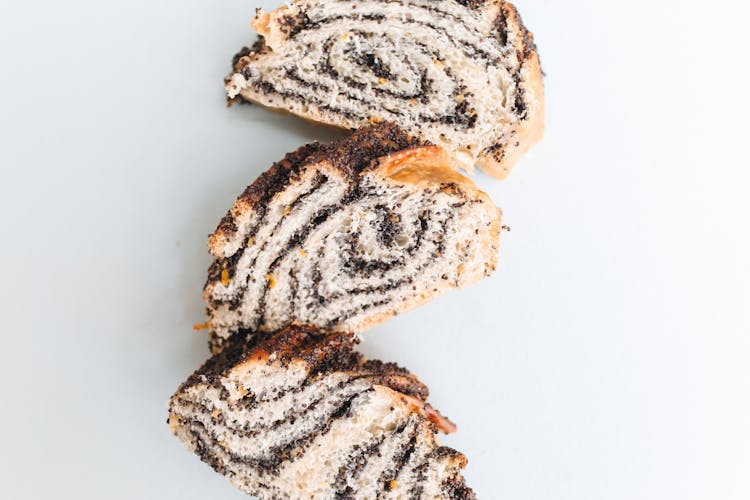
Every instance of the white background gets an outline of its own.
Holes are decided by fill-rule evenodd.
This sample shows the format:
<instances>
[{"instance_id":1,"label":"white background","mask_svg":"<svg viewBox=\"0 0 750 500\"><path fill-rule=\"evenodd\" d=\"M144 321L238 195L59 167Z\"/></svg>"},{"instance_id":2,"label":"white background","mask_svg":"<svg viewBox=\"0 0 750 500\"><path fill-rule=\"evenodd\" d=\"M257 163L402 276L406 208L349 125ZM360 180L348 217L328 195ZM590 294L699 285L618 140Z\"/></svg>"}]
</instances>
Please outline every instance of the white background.
<instances>
[{"instance_id":1,"label":"white background","mask_svg":"<svg viewBox=\"0 0 750 500\"><path fill-rule=\"evenodd\" d=\"M481 498L514 500L749 499L750 491L750 162L748 158L750 6L745 0L705 2L687 1L518 0L518 6L538 42L546 77L547 136L503 183L480 174L474 176L503 209L512 233L505 233L497 275L462 293L455 292L366 334L364 352L406 365L432 387L432 402L459 425L459 433L443 439L470 457L466 476ZM179 383L207 357L205 337L190 327L204 320L201 290L209 260L204 240L241 190L274 161L306 141L331 138L334 133L250 106L225 107L221 83L234 51L253 40L249 26L256 2L175 0L113 2L69 0L0 2L0 277L2 395L0 405L0 497L52 499L239 499L243 496L180 445L165 426L167 400Z\"/></svg>"}]
</instances>

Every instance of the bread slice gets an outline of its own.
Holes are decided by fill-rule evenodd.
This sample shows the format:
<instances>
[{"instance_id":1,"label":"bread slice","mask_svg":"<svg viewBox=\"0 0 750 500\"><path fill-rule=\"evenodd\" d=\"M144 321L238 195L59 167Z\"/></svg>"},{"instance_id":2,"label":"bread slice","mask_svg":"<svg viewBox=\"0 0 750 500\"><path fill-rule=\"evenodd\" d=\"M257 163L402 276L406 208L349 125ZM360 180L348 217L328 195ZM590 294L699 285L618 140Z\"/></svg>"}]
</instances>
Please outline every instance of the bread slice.
<instances>
[{"instance_id":1,"label":"bread slice","mask_svg":"<svg viewBox=\"0 0 750 500\"><path fill-rule=\"evenodd\" d=\"M541 138L543 126L543 87L539 59L532 35L524 26L513 4L500 0L297 0L268 14L259 9L252 24L261 37L252 49L245 48L234 57L232 73L226 78L227 95L292 113L314 121L351 129L382 120L393 121L409 133L454 150L467 166L475 163L493 176L504 178L522 154Z\"/></svg>"},{"instance_id":2,"label":"bread slice","mask_svg":"<svg viewBox=\"0 0 750 500\"><path fill-rule=\"evenodd\" d=\"M501 215L487 194L455 170L456 159L440 147L427 145L404 134L396 126L386 123L360 130L348 138L325 145L313 143L287 155L245 190L211 236L208 245L215 258L204 290L214 351L237 329L274 331L293 323L311 324L322 328L359 332L454 288L467 286L490 274L495 269L498 253Z\"/></svg>"},{"instance_id":3,"label":"bread slice","mask_svg":"<svg viewBox=\"0 0 750 500\"><path fill-rule=\"evenodd\" d=\"M352 349L355 342L351 335L295 326L273 334L236 334L222 352L212 358L180 387L170 402L168 424L188 448L244 492L263 498L475 498L459 471L466 466L466 458L455 450L439 445L435 437L438 430L452 432L456 427L426 403L428 390L414 375L393 364L366 360Z\"/></svg>"}]
</instances>

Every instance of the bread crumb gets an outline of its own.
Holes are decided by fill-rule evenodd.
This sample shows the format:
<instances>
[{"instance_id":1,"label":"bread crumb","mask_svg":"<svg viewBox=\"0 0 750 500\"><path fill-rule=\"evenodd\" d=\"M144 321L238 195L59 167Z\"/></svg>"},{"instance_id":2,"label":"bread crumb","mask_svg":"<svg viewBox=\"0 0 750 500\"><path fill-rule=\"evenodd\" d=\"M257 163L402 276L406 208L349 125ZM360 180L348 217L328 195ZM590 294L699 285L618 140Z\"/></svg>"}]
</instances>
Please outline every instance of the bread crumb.
<instances>
[{"instance_id":1,"label":"bread crumb","mask_svg":"<svg viewBox=\"0 0 750 500\"><path fill-rule=\"evenodd\" d=\"M194 330L197 331L210 328L209 327L209 323L207 322L199 324L194 324L193 327Z\"/></svg>"}]
</instances>

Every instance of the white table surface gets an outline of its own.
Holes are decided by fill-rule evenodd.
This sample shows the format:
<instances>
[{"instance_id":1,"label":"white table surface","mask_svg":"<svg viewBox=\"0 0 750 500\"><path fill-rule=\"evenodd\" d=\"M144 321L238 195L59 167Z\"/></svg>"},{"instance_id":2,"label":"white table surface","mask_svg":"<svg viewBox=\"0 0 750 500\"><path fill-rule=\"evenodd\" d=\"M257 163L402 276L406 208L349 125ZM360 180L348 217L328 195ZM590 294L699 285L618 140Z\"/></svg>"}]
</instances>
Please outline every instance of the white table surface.
<instances>
[{"instance_id":1,"label":"white table surface","mask_svg":"<svg viewBox=\"0 0 750 500\"><path fill-rule=\"evenodd\" d=\"M517 1L538 42L546 76L547 136L504 182L474 176L503 209L512 232L504 235L501 262L495 276L464 292L454 293L369 331L362 347L366 354L404 363L432 387L432 403L458 423L459 432L442 440L470 457L466 476L481 498L517 500L750 499L750 161L748 157L750 6L746 1ZM2 348L0 352L4 387L0 409L0 497L11 499L239 499L243 496L182 447L165 426L167 400L179 383L207 357L205 337L190 327L204 319L201 291L209 261L204 240L241 190L276 159L305 142L335 134L252 106L225 107L221 83L235 49L252 41L249 22L258 2L237 0L219 2L184 0L111 2L5 1L0 6L0 179Z\"/></svg>"}]
</instances>

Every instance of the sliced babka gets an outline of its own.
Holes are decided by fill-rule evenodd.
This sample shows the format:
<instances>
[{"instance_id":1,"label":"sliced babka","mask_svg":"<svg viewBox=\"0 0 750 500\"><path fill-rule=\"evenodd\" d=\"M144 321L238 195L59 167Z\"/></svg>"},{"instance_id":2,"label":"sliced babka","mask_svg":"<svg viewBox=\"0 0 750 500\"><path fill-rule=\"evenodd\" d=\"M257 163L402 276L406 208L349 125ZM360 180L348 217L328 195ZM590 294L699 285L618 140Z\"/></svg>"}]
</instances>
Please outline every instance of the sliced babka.
<instances>
[{"instance_id":1,"label":"sliced babka","mask_svg":"<svg viewBox=\"0 0 750 500\"><path fill-rule=\"evenodd\" d=\"M500 213L487 194L455 170L456 159L440 147L427 145L406 135L394 125L384 123L361 130L348 138L325 145L313 143L287 155L246 189L212 235L208 246L216 258L211 266L204 293L208 304L208 324L215 353L223 340L239 329L274 331L293 323L311 324L322 328L359 332L422 303L450 289L469 285L490 274L496 266L500 229Z\"/></svg>"},{"instance_id":2,"label":"sliced babka","mask_svg":"<svg viewBox=\"0 0 750 500\"><path fill-rule=\"evenodd\" d=\"M467 165L475 163L491 174L502 178L525 151L541 138L543 126L543 88L539 60L532 34L525 27L513 4L500 0L297 0L268 14L259 9L252 24L261 37L254 46L238 52L233 61L233 72L225 79L228 97L240 96L244 100L287 111L317 122L353 129L381 120L393 121L409 133L454 150Z\"/></svg>"},{"instance_id":3,"label":"sliced babka","mask_svg":"<svg viewBox=\"0 0 750 500\"><path fill-rule=\"evenodd\" d=\"M455 426L426 403L428 390L415 376L394 364L366 360L353 349L355 341L352 335L296 326L277 333L235 334L221 353L212 358L183 384L171 399L168 422L173 432L204 461L246 493L266 498L474 498L473 492L465 484L459 471L467 465L465 457L452 449L440 446L435 439L438 430L452 432Z\"/></svg>"}]
</instances>

